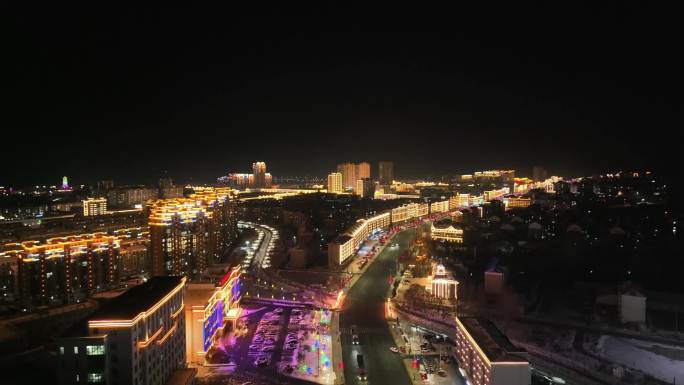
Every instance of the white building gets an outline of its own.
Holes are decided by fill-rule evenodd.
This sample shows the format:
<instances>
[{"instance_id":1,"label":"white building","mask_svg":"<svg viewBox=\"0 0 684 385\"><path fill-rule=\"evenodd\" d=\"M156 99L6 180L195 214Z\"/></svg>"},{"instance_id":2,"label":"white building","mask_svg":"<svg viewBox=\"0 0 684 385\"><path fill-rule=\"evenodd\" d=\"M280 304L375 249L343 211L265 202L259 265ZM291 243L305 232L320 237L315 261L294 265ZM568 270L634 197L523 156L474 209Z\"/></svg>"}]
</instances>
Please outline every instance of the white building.
<instances>
[{"instance_id":1,"label":"white building","mask_svg":"<svg viewBox=\"0 0 684 385\"><path fill-rule=\"evenodd\" d=\"M83 207L83 216L92 216L103 215L107 213L107 198L89 198L82 201Z\"/></svg>"},{"instance_id":2,"label":"white building","mask_svg":"<svg viewBox=\"0 0 684 385\"><path fill-rule=\"evenodd\" d=\"M463 229L459 227L455 227L451 224L447 224L433 223L431 226L431 239L436 240L445 240L449 242L459 243L463 243Z\"/></svg>"},{"instance_id":3,"label":"white building","mask_svg":"<svg viewBox=\"0 0 684 385\"><path fill-rule=\"evenodd\" d=\"M438 264L433 267L433 272L429 281L430 285L425 289L436 298L453 300L457 300L457 289L458 283L446 270L442 264Z\"/></svg>"},{"instance_id":4,"label":"white building","mask_svg":"<svg viewBox=\"0 0 684 385\"><path fill-rule=\"evenodd\" d=\"M623 323L645 323L646 313L646 297L635 290L630 290L623 293L618 296L618 305L620 317L620 321Z\"/></svg>"}]
</instances>

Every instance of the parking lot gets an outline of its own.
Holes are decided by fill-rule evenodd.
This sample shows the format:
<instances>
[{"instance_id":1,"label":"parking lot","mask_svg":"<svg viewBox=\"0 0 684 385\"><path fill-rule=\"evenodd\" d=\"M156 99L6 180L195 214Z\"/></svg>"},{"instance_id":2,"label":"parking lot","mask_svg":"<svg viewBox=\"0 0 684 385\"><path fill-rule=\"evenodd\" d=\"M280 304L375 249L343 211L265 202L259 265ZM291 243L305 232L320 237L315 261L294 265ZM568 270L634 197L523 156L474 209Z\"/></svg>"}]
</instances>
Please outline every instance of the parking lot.
<instances>
[{"instance_id":1,"label":"parking lot","mask_svg":"<svg viewBox=\"0 0 684 385\"><path fill-rule=\"evenodd\" d=\"M332 361L331 356L332 346L329 332L330 312L299 306L269 306L252 305L241 320L246 326L246 332L236 338L229 355L229 361L235 365L237 371L252 372L290 377L295 381L299 379L323 383L332 383Z\"/></svg>"}]
</instances>

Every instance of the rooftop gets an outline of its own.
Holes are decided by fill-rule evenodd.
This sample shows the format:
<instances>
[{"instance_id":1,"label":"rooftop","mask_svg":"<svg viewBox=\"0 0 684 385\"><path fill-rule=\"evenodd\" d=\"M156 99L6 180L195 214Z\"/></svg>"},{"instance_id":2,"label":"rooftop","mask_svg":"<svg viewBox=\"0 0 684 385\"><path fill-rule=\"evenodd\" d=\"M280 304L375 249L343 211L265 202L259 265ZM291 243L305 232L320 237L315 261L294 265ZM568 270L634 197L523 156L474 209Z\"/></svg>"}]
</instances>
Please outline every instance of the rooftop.
<instances>
[{"instance_id":1,"label":"rooftop","mask_svg":"<svg viewBox=\"0 0 684 385\"><path fill-rule=\"evenodd\" d=\"M528 361L519 354L526 353L524 349L518 348L489 320L481 317L458 317L458 319L463 325L471 336L477 343L480 348L491 362L500 362L504 361L511 362L524 362Z\"/></svg>"},{"instance_id":2,"label":"rooftop","mask_svg":"<svg viewBox=\"0 0 684 385\"><path fill-rule=\"evenodd\" d=\"M162 299L182 282L182 277L178 276L163 276L158 277L154 277L144 283L134 287L107 303L99 310L88 319L90 320L113 319L132 319L142 312L146 311Z\"/></svg>"},{"instance_id":3,"label":"rooftop","mask_svg":"<svg viewBox=\"0 0 684 385\"><path fill-rule=\"evenodd\" d=\"M341 235L340 235L334 239L333 239L332 243L341 244L343 244L353 238L349 235L347 234L343 234Z\"/></svg>"}]
</instances>

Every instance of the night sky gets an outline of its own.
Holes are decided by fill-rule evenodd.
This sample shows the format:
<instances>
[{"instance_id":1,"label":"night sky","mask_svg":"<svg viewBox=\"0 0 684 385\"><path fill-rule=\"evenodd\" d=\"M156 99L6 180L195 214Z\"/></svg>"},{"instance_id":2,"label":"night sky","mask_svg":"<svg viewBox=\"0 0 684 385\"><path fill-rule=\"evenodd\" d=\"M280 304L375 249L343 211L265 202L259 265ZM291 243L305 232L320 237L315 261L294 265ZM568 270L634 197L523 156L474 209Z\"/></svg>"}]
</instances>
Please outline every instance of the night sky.
<instances>
[{"instance_id":1,"label":"night sky","mask_svg":"<svg viewBox=\"0 0 684 385\"><path fill-rule=\"evenodd\" d=\"M3 9L1 145L3 156L0 185L55 184L66 174L76 184L111 178L120 183L152 181L165 173L180 181L211 181L229 171L248 172L253 161L265 160L274 175L324 175L342 161L371 161L394 160L399 177L468 173L477 169L511 167L530 175L533 164L545 165L554 175L583 175L620 168L662 168L672 164L677 144L669 130L680 125L668 118L680 105L680 97L672 98L681 67L676 59L681 50L672 9L646 9L634 4L578 6L571 2L561 5L503 9L491 2L482 8L417 8L422 2L403 9L398 1L385 6L347 8L345 3L299 8L261 3L255 8L143 10L139 9Z\"/></svg>"}]
</instances>

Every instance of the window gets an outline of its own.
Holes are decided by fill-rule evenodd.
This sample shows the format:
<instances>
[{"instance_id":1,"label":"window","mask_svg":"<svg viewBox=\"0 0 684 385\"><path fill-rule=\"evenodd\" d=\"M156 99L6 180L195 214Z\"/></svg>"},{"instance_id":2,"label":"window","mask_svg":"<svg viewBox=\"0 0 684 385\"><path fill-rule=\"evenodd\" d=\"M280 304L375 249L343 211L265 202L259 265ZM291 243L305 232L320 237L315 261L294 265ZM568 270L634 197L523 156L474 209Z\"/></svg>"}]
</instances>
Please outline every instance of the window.
<instances>
[{"instance_id":1,"label":"window","mask_svg":"<svg viewBox=\"0 0 684 385\"><path fill-rule=\"evenodd\" d=\"M102 373L88 373L88 382L91 383L97 383L104 382L104 377Z\"/></svg>"},{"instance_id":2,"label":"window","mask_svg":"<svg viewBox=\"0 0 684 385\"><path fill-rule=\"evenodd\" d=\"M104 346L102 345L95 345L91 346L86 346L86 355L104 355L105 351L104 350Z\"/></svg>"},{"instance_id":3,"label":"window","mask_svg":"<svg viewBox=\"0 0 684 385\"><path fill-rule=\"evenodd\" d=\"M63 346L60 346L59 349L60 355L64 355L65 350Z\"/></svg>"},{"instance_id":4,"label":"window","mask_svg":"<svg viewBox=\"0 0 684 385\"><path fill-rule=\"evenodd\" d=\"M74 354L78 354L78 346L74 346L74 347L73 351L74 349Z\"/></svg>"},{"instance_id":5,"label":"window","mask_svg":"<svg viewBox=\"0 0 684 385\"><path fill-rule=\"evenodd\" d=\"M80 377L79 374L76 374L75 378L76 382L79 382L80 381Z\"/></svg>"}]
</instances>

